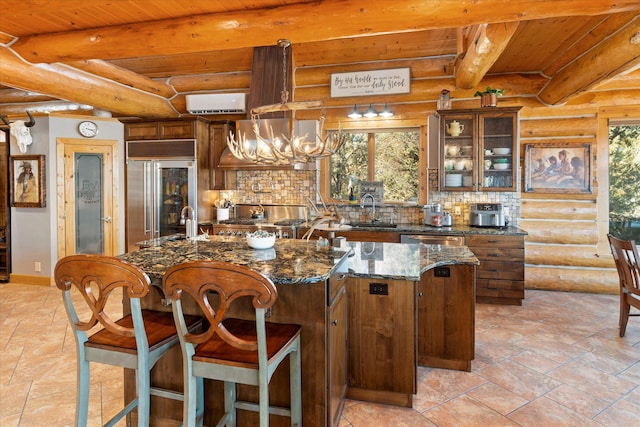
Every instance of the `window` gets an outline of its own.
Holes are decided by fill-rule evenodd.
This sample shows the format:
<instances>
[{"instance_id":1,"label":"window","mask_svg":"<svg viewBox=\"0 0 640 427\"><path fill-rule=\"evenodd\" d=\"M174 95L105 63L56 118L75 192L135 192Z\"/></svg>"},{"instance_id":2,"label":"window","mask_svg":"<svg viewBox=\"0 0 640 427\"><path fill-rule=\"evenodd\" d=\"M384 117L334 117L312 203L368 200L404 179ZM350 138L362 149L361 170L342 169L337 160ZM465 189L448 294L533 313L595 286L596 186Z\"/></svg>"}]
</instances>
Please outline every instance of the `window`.
<instances>
[{"instance_id":1,"label":"window","mask_svg":"<svg viewBox=\"0 0 640 427\"><path fill-rule=\"evenodd\" d=\"M640 126L637 121L628 120L611 124L609 128L609 232L615 236L627 240L640 240L640 198L638 194L638 182L640 182Z\"/></svg>"},{"instance_id":2,"label":"window","mask_svg":"<svg viewBox=\"0 0 640 427\"><path fill-rule=\"evenodd\" d=\"M335 199L347 200L352 193L359 198L359 182L364 181L382 181L384 185L384 200L390 202L418 201L419 181L418 174L420 138L419 129L396 129L380 131L352 131L346 132L346 141L339 151L330 158L330 196Z\"/></svg>"}]
</instances>

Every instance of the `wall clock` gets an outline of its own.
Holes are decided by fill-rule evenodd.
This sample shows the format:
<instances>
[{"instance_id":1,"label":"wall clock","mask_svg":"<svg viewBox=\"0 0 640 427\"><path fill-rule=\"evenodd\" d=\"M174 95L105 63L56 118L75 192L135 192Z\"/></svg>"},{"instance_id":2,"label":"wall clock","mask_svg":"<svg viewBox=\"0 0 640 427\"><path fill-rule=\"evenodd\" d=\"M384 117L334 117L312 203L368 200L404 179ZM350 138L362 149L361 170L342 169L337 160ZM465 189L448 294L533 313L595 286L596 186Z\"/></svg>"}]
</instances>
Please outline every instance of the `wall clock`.
<instances>
[{"instance_id":1,"label":"wall clock","mask_svg":"<svg viewBox=\"0 0 640 427\"><path fill-rule=\"evenodd\" d=\"M81 121L78 126L78 130L81 135L85 137L91 138L96 136L98 132L98 127L96 123L91 121Z\"/></svg>"}]
</instances>

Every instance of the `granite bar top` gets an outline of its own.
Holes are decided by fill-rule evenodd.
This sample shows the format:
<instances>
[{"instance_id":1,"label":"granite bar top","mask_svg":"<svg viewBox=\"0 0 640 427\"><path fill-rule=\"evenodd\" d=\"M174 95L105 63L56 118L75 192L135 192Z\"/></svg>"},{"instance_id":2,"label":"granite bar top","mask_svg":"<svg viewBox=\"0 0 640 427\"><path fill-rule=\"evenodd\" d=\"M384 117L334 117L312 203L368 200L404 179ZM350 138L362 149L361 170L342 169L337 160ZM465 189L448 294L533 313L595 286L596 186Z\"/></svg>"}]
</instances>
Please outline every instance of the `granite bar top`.
<instances>
[{"instance_id":1,"label":"granite bar top","mask_svg":"<svg viewBox=\"0 0 640 427\"><path fill-rule=\"evenodd\" d=\"M349 242L348 246L354 250L348 256L345 266L349 276L360 277L417 281L425 271L441 266L462 264L479 265L479 261L473 253L465 246L456 246L377 242Z\"/></svg>"},{"instance_id":2,"label":"granite bar top","mask_svg":"<svg viewBox=\"0 0 640 427\"><path fill-rule=\"evenodd\" d=\"M189 239L166 241L159 240L153 245L121 255L120 258L143 269L157 285L170 266L193 260L208 260L223 261L247 266L260 272L277 284L296 284L313 283L326 280L349 253L349 248L333 248L328 246L318 247L316 242L293 239L277 239L273 248L258 250L249 247L245 239L236 237L211 236L206 240L197 240Z\"/></svg>"},{"instance_id":3,"label":"granite bar top","mask_svg":"<svg viewBox=\"0 0 640 427\"><path fill-rule=\"evenodd\" d=\"M349 276L359 277L382 278L417 281L424 271L437 266L459 264L480 264L473 253L465 246L450 246L369 242L349 242L345 247L337 248L326 246L318 246L316 241L310 241L295 239L278 239L272 249L256 250L249 247L244 239L236 237L210 236L207 240L175 239L148 241L149 246L120 256L120 258L140 267L147 273L155 284L159 284L165 271L173 265L193 260L216 260L246 265L262 273L277 284L305 284L326 280L335 271L347 272Z\"/></svg>"}]
</instances>

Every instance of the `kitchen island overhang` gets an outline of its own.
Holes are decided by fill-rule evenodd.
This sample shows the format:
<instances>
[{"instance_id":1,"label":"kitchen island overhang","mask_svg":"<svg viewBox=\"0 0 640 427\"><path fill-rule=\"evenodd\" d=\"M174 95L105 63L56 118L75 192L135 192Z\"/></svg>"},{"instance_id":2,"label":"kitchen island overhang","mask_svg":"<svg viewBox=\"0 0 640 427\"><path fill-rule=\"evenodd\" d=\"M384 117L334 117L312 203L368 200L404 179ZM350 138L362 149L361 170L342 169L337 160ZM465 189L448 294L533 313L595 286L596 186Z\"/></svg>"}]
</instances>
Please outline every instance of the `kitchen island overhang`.
<instances>
[{"instance_id":1,"label":"kitchen island overhang","mask_svg":"<svg viewBox=\"0 0 640 427\"><path fill-rule=\"evenodd\" d=\"M301 344L302 351L303 425L334 426L339 419L347 387L346 360L341 363L334 360L336 352L341 355L340 342L346 347L336 330L344 327L343 334L347 336L347 324L351 321L344 312L338 322L335 317L341 305L346 306L348 279L386 279L401 282L405 292L413 293L424 273L438 267L462 265L473 266L479 262L466 247L449 248L415 244L351 242L345 247L318 246L316 241L278 239L272 249L256 250L249 248L244 239L214 236L206 240L185 240L161 241L156 245L122 255L120 258L139 266L149 275L159 293L150 293L144 302L149 308L170 310L161 292L161 283L164 272L173 265L192 260L217 260L246 265L264 274L276 284L279 298L272 310L269 322L296 323L302 325ZM180 348L176 348L157 364L152 375L152 383L171 389L182 389L182 365ZM222 384L208 381L206 388L206 405L205 423L211 422L223 413ZM178 424L183 411L179 402L152 402L152 412L158 423ZM274 404L288 406L288 368L277 371L272 380L270 399ZM358 390L362 399L378 401L389 393L366 390L363 396L361 386ZM255 425L254 414L240 411L238 415L238 425ZM125 376L125 396L130 398L134 392L134 376L128 372ZM238 393L245 399L257 399L257 393L252 388L238 387ZM272 425L288 425L288 418L272 416ZM233 314L239 317L250 316L250 304ZM399 393L409 402L415 390ZM406 405L402 400L394 399L387 403ZM344 387L336 386L336 382L344 382ZM340 370L341 365L345 366L343 374Z\"/></svg>"}]
</instances>

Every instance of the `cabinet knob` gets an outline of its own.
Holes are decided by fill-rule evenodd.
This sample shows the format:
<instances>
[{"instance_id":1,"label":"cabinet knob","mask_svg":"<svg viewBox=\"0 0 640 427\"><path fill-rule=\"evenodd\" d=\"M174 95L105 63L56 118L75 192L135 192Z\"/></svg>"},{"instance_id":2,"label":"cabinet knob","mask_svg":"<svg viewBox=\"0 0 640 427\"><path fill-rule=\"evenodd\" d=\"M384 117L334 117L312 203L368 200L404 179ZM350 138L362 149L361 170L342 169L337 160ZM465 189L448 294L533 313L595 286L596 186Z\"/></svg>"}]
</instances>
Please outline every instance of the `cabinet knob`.
<instances>
[{"instance_id":1,"label":"cabinet knob","mask_svg":"<svg viewBox=\"0 0 640 427\"><path fill-rule=\"evenodd\" d=\"M338 320L334 320L330 323L334 326L337 326L338 324Z\"/></svg>"},{"instance_id":2,"label":"cabinet knob","mask_svg":"<svg viewBox=\"0 0 640 427\"><path fill-rule=\"evenodd\" d=\"M418 295L418 297L421 297L419 298L423 297L423 292L419 292Z\"/></svg>"}]
</instances>

